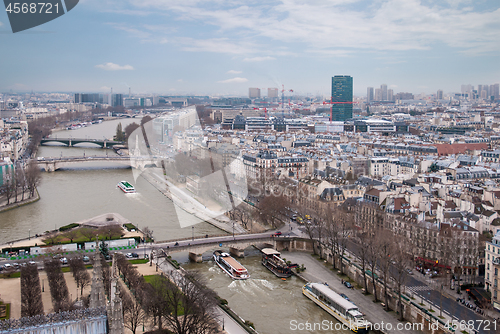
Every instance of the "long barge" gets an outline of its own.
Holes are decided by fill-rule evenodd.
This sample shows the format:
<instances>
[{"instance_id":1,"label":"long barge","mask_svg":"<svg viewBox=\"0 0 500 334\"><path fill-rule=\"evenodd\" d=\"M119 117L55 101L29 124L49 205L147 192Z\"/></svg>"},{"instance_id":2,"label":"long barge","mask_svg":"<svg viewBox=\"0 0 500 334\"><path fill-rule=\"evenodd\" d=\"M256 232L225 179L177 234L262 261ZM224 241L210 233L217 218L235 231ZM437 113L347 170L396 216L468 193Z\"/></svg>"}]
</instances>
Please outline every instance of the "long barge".
<instances>
[{"instance_id":1,"label":"long barge","mask_svg":"<svg viewBox=\"0 0 500 334\"><path fill-rule=\"evenodd\" d=\"M334 317L341 323L354 332L362 334L367 333L371 327L371 323L364 319L363 314L359 311L358 307L338 294L322 283L308 283L302 287L302 293Z\"/></svg>"},{"instance_id":2,"label":"long barge","mask_svg":"<svg viewBox=\"0 0 500 334\"><path fill-rule=\"evenodd\" d=\"M289 265L280 257L281 253L276 250L271 248L265 248L261 250L262 254L262 264L275 275L280 278L287 278L293 275L291 268L298 266L296 265Z\"/></svg>"}]
</instances>

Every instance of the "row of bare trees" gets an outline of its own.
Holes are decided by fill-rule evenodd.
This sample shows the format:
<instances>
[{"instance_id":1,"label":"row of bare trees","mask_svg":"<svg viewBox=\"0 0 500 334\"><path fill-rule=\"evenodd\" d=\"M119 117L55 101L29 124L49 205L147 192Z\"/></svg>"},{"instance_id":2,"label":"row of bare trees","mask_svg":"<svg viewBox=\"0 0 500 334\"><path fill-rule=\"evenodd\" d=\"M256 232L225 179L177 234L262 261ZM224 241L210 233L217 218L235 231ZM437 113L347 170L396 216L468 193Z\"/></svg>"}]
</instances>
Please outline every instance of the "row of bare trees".
<instances>
[{"instance_id":1,"label":"row of bare trees","mask_svg":"<svg viewBox=\"0 0 500 334\"><path fill-rule=\"evenodd\" d=\"M69 294L66 282L63 274L61 268L61 262L57 259L46 259L44 262L44 267L46 272L51 294L54 312L58 312L71 310L73 307Z\"/></svg>"},{"instance_id":2,"label":"row of bare trees","mask_svg":"<svg viewBox=\"0 0 500 334\"><path fill-rule=\"evenodd\" d=\"M80 257L73 257L69 259L68 263L71 269L75 282L80 290L80 294L83 298L83 292L85 287L90 285L91 281L91 277L86 268L82 258Z\"/></svg>"},{"instance_id":3,"label":"row of bare trees","mask_svg":"<svg viewBox=\"0 0 500 334\"><path fill-rule=\"evenodd\" d=\"M147 283L134 266L121 254L115 254L119 273L122 278L129 288L130 292L126 291L122 294L125 326L134 333L140 324L152 319L153 325L161 330L165 325L174 333L178 334L201 333L218 333L218 327L215 321L215 311L216 301L214 293L203 285L201 278L197 273L188 273L186 277L176 276L168 278L162 275L153 276Z\"/></svg>"},{"instance_id":4,"label":"row of bare trees","mask_svg":"<svg viewBox=\"0 0 500 334\"><path fill-rule=\"evenodd\" d=\"M37 185L39 184L41 178L40 171L35 161L29 161L24 168L20 163L16 164L14 169L7 169L3 184L0 188L0 191L7 200L7 205L12 202L16 203L25 199L25 194L28 193L29 198L34 198ZM21 198L18 198L20 194Z\"/></svg>"},{"instance_id":5,"label":"row of bare trees","mask_svg":"<svg viewBox=\"0 0 500 334\"><path fill-rule=\"evenodd\" d=\"M21 286L21 317L29 317L44 314L40 284L40 281L37 266L36 264L28 264L28 265L21 267L21 276L20 280Z\"/></svg>"}]
</instances>

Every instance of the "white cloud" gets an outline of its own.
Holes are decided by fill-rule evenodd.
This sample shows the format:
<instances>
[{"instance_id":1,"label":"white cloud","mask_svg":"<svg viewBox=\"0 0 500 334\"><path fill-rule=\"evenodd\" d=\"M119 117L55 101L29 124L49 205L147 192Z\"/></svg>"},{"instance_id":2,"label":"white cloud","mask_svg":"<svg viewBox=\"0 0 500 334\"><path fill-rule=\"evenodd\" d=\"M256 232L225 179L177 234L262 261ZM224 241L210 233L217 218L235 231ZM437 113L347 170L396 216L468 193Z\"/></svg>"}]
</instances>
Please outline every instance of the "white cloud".
<instances>
[{"instance_id":1,"label":"white cloud","mask_svg":"<svg viewBox=\"0 0 500 334\"><path fill-rule=\"evenodd\" d=\"M274 51L280 47L280 43L302 43L299 48L306 51L317 50L333 51L350 49L355 50L380 50L389 51L426 50L441 44L476 53L498 51L500 47L498 40L500 32L500 9L485 11L479 11L472 8L475 2L470 0L446 0L435 2L416 0L379 0L365 6L358 0L333 0L329 1L311 0L305 2L301 0L281 0L274 2L246 2L242 0L220 0L212 2L206 2L199 0L146 0L132 3L136 9L163 12L167 15L175 13L178 22L184 21L204 26L210 41L210 33L215 29L212 36L224 36L224 43L217 45L217 39L212 39L208 46L197 40L195 46L184 45L186 51L205 51L235 54L245 53L250 59L264 48ZM247 44L242 44L241 40L246 40ZM237 49L231 49L230 45L234 45Z\"/></svg>"},{"instance_id":2,"label":"white cloud","mask_svg":"<svg viewBox=\"0 0 500 334\"><path fill-rule=\"evenodd\" d=\"M134 68L130 65L123 65L123 66L109 62L108 63L97 65L94 67L109 71L129 70L134 70Z\"/></svg>"},{"instance_id":3,"label":"white cloud","mask_svg":"<svg viewBox=\"0 0 500 334\"><path fill-rule=\"evenodd\" d=\"M229 74L240 74L243 72L241 71L234 70L230 70L226 73Z\"/></svg>"},{"instance_id":4,"label":"white cloud","mask_svg":"<svg viewBox=\"0 0 500 334\"><path fill-rule=\"evenodd\" d=\"M258 62L271 60L275 60L276 58L268 56L265 56L261 57L248 57L243 59L243 61L248 62Z\"/></svg>"},{"instance_id":5,"label":"white cloud","mask_svg":"<svg viewBox=\"0 0 500 334\"><path fill-rule=\"evenodd\" d=\"M243 83L248 82L248 79L246 78L236 77L229 79L216 82L219 83Z\"/></svg>"}]
</instances>

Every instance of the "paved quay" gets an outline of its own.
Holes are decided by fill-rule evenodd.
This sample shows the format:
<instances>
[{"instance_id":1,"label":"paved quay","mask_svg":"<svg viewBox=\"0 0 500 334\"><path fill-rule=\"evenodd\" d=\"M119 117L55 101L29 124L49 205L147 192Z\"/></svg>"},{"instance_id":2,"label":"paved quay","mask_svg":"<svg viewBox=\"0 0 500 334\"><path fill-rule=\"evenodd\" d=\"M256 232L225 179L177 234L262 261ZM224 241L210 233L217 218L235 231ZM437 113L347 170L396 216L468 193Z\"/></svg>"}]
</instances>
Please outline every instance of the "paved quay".
<instances>
[{"instance_id":1,"label":"paved quay","mask_svg":"<svg viewBox=\"0 0 500 334\"><path fill-rule=\"evenodd\" d=\"M397 325L402 323L396 319L396 312L386 312L379 303L373 303L373 295L364 296L360 290L354 289L349 289L342 284L341 279L335 272L329 269L331 265L327 267L308 253L294 252L282 252L282 256L293 263L302 264L307 268L301 275L306 279L312 282L325 283L337 293L343 293L348 296L351 301L359 307L362 312L366 315L366 319L373 324L386 324L390 323L392 326L392 330L384 330L385 333L395 333L415 334L423 332L416 330L398 330Z\"/></svg>"}]
</instances>

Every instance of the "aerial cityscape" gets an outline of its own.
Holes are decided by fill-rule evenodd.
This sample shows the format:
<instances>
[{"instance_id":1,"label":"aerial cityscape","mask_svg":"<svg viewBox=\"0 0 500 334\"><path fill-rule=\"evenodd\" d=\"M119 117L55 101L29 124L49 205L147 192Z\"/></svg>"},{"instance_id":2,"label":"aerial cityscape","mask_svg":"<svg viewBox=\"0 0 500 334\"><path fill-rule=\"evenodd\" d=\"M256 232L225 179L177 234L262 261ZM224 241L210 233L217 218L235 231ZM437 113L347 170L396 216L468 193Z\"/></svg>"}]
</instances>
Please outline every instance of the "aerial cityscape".
<instances>
[{"instance_id":1,"label":"aerial cityscape","mask_svg":"<svg viewBox=\"0 0 500 334\"><path fill-rule=\"evenodd\" d=\"M493 1L366 1L341 0L303 3L287 1L245 3L238 1L64 1L64 15L22 31L15 27L12 12L29 14L30 6L10 2L0 16L0 39L5 47L0 65L0 333L226 333L230 334L349 333L500 333L500 69L497 56L500 49L500 5Z\"/></svg>"}]
</instances>

